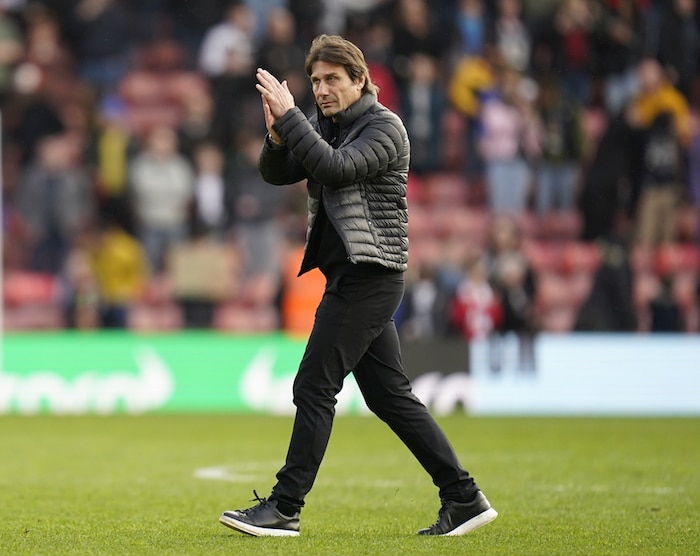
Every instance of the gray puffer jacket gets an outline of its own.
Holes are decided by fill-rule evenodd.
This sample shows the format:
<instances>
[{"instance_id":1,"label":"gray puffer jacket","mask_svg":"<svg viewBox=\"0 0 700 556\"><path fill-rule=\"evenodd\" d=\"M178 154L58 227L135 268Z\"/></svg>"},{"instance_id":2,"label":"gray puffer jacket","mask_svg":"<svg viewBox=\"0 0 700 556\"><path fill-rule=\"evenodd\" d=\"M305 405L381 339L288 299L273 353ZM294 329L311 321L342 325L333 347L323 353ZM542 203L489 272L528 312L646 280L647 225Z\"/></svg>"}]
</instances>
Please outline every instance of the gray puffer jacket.
<instances>
[{"instance_id":1,"label":"gray puffer jacket","mask_svg":"<svg viewBox=\"0 0 700 556\"><path fill-rule=\"evenodd\" d=\"M260 156L260 171L265 181L277 185L293 184L308 178L308 239L318 212L319 199L323 199L325 209L341 238L352 263L375 263L397 271L406 271L408 256L408 217L406 196L410 150L407 132L399 117L379 103L375 95L366 94L340 114L337 123L319 114L309 119L295 106L275 123L275 129L286 145L277 147L266 141ZM300 275L315 267L307 252L300 269Z\"/></svg>"}]
</instances>

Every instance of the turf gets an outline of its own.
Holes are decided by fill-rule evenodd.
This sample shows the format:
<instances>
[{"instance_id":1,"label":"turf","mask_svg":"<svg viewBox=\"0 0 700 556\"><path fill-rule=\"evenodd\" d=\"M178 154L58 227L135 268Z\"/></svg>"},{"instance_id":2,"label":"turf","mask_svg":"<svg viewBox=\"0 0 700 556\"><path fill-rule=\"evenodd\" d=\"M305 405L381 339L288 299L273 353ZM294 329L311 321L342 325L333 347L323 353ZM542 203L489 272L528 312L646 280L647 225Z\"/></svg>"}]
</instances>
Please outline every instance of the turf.
<instances>
[{"instance_id":1,"label":"turf","mask_svg":"<svg viewBox=\"0 0 700 556\"><path fill-rule=\"evenodd\" d=\"M283 555L494 554L596 554L700 554L700 419L476 418L457 415L440 420L460 456L501 515L493 524L462 538L417 538L414 531L435 521L438 507L436 488L408 452L382 423L371 417L338 417L324 464L302 515L302 536L291 539L253 538L232 531L217 523L220 511L249 506L253 488L266 496L284 457L292 421L285 417L225 415L154 415L137 417L0 417L0 554L84 554Z\"/></svg>"}]
</instances>

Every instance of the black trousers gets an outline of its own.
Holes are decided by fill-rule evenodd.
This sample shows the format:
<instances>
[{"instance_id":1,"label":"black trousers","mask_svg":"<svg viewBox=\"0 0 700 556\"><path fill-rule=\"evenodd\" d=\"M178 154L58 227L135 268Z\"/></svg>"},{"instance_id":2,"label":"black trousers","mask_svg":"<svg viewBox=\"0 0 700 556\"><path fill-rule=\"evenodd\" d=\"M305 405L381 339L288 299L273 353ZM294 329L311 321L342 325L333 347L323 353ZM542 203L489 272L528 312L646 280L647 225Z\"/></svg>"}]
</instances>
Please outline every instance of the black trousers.
<instances>
[{"instance_id":1,"label":"black trousers","mask_svg":"<svg viewBox=\"0 0 700 556\"><path fill-rule=\"evenodd\" d=\"M295 379L293 392L296 414L286 462L277 475L277 481L271 496L301 508L305 497L312 487L328 444L335 412L336 396L340 391L345 377L352 371L369 408L395 432L429 474L437 487L441 498L457 500L469 499L477 488L467 471L462 468L452 447L442 430L425 407L412 392L409 380L403 372L398 334L392 317L400 302L404 291L403 275L399 273L379 273L365 276L341 275L328 280L324 294L317 310L313 329Z\"/></svg>"}]
</instances>

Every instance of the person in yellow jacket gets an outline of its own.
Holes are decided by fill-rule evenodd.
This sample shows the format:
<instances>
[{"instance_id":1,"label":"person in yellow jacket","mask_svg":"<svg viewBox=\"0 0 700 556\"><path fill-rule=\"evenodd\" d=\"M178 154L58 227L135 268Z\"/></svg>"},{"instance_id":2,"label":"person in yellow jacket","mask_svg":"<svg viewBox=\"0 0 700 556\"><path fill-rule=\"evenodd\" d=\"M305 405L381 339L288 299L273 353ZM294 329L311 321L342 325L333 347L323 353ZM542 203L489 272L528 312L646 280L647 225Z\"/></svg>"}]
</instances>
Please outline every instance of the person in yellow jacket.
<instances>
[{"instance_id":1,"label":"person in yellow jacket","mask_svg":"<svg viewBox=\"0 0 700 556\"><path fill-rule=\"evenodd\" d=\"M102 328L126 328L128 323L128 313L129 307L141 293L148 279L150 272L144 249L137 240L116 223L108 222L102 229L92 254L93 267L100 297L100 324Z\"/></svg>"},{"instance_id":2,"label":"person in yellow jacket","mask_svg":"<svg viewBox=\"0 0 700 556\"><path fill-rule=\"evenodd\" d=\"M466 165L467 177L471 179L479 179L483 170L481 158L478 153L479 121L481 106L481 98L483 94L494 87L495 81L494 71L490 61L486 57L476 56L465 56L457 64L449 82L448 95L453 106L465 117L467 126Z\"/></svg>"},{"instance_id":3,"label":"person in yellow jacket","mask_svg":"<svg viewBox=\"0 0 700 556\"><path fill-rule=\"evenodd\" d=\"M685 146L689 145L692 134L690 109L685 98L677 88L671 83L659 62L652 58L647 58L640 63L637 70L639 86L639 92L631 103L627 114L630 125L634 128L648 129L659 115L666 112L673 114L674 126L681 144Z\"/></svg>"},{"instance_id":4,"label":"person in yellow jacket","mask_svg":"<svg viewBox=\"0 0 700 556\"><path fill-rule=\"evenodd\" d=\"M495 81L494 74L491 64L485 58L476 56L465 56L457 63L449 84L449 98L457 110L468 118L477 118L480 110L480 96L483 92L492 88Z\"/></svg>"}]
</instances>

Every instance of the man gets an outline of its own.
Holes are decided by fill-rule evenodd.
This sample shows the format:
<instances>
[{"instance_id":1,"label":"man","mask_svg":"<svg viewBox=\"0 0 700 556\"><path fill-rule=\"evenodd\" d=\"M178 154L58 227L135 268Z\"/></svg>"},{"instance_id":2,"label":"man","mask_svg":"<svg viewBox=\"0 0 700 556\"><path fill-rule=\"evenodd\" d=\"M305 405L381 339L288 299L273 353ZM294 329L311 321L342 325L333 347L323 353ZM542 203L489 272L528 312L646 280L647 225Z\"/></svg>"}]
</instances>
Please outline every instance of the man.
<instances>
[{"instance_id":1,"label":"man","mask_svg":"<svg viewBox=\"0 0 700 556\"><path fill-rule=\"evenodd\" d=\"M393 429L431 476L443 502L436 524L417 533L425 535L462 535L492 521L498 515L459 462L447 438L421 402L416 398L402 369L399 340L392 317L402 297L408 250L406 193L409 162L409 142L401 119L377 102L377 90L371 81L362 51L342 37L322 35L313 40L305 65L318 107L317 115L309 120L296 106L287 86L262 68L257 73L268 134L260 156L260 170L266 181L280 186L308 179L309 223L305 253L300 274L318 266L327 279L326 287L306 349L295 379L293 393L297 411L287 457L268 499L256 497L258 504L250 509L223 512L220 520L224 525L254 536L299 536L299 514L314 481L329 440L336 401L345 377L352 371L369 408Z\"/></svg>"}]
</instances>

